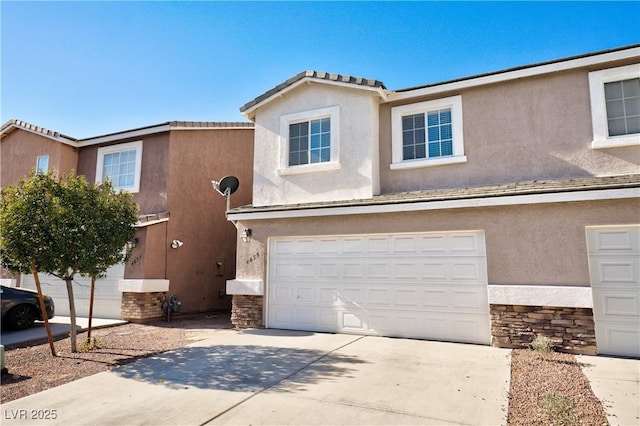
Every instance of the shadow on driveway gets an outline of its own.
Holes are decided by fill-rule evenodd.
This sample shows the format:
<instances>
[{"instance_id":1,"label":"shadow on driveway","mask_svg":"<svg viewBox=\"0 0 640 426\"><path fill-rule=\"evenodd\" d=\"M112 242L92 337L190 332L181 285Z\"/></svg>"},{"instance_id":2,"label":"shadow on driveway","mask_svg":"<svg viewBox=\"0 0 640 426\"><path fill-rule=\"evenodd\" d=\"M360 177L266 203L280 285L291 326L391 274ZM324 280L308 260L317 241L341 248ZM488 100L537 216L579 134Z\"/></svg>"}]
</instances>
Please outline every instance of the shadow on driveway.
<instances>
[{"instance_id":1,"label":"shadow on driveway","mask_svg":"<svg viewBox=\"0 0 640 426\"><path fill-rule=\"evenodd\" d=\"M301 391L309 384L349 377L354 370L348 367L349 364L360 364L368 362L355 357L311 349L286 348L269 346L222 345L210 347L186 347L119 367L111 371L123 377L178 389L191 387L235 391L258 391L274 385L284 379L293 375L282 390L286 392ZM304 369L313 363L314 369Z\"/></svg>"}]
</instances>

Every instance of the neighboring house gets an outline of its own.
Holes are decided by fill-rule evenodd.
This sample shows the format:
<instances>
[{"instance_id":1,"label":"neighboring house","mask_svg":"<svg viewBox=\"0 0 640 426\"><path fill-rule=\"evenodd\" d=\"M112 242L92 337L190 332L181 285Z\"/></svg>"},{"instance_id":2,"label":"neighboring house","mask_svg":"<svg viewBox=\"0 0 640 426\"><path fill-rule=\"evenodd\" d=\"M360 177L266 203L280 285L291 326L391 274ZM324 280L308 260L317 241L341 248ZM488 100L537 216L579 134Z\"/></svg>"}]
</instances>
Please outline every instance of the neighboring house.
<instances>
[{"instance_id":1,"label":"neighboring house","mask_svg":"<svg viewBox=\"0 0 640 426\"><path fill-rule=\"evenodd\" d=\"M510 347L525 347L536 334L547 335L564 351L640 356L640 46L632 46L392 92L379 81L311 71L301 73L241 107L243 114L255 123L253 204L232 209L227 216L237 222L239 234L236 279L227 282L227 292L233 295L232 321L237 325L429 339Z\"/></svg>"},{"instance_id":2,"label":"neighboring house","mask_svg":"<svg viewBox=\"0 0 640 426\"><path fill-rule=\"evenodd\" d=\"M94 315L100 317L145 320L163 315L162 301L177 294L182 314L224 309L229 310L231 301L225 294L225 281L235 275L236 228L225 219L226 200L214 191L211 182L227 175L236 175L240 181L240 188L232 197L233 206L251 202L253 123L199 122L171 122L84 139L76 139L17 120L10 120L2 126L0 152L0 187L14 184L31 169L56 170L60 175L75 170L93 183L109 177L116 188L132 192L141 209L135 246L127 263L111 267L106 278L97 282ZM57 314L69 313L65 285L57 278L43 275L44 291L56 299ZM75 286L76 306L79 316L88 314L89 280L77 277ZM23 275L19 286L34 287L33 276ZM9 279L5 272L4 280L16 286L16 279Z\"/></svg>"}]
</instances>

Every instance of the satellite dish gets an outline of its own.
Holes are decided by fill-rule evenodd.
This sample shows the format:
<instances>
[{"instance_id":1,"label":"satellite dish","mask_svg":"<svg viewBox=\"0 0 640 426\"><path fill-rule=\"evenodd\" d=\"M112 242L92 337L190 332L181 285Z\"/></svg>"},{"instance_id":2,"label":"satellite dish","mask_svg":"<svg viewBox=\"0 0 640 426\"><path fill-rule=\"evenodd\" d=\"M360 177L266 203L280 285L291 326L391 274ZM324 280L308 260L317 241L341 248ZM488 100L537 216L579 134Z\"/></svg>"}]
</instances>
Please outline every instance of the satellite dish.
<instances>
[{"instance_id":1,"label":"satellite dish","mask_svg":"<svg viewBox=\"0 0 640 426\"><path fill-rule=\"evenodd\" d=\"M226 196L233 194L237 190L239 186L239 181L237 177L233 176L225 176L219 181L212 181L212 184L215 190L221 194L221 195Z\"/></svg>"}]
</instances>

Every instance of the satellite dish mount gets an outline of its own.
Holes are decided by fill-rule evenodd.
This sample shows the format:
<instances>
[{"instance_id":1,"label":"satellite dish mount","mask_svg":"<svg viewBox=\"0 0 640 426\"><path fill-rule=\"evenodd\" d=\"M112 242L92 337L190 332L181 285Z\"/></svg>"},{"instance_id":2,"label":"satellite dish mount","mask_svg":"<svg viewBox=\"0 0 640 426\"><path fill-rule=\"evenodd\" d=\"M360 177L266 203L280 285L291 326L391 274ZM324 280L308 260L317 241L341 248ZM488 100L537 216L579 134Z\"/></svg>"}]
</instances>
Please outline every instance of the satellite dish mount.
<instances>
[{"instance_id":1,"label":"satellite dish mount","mask_svg":"<svg viewBox=\"0 0 640 426\"><path fill-rule=\"evenodd\" d=\"M230 209L230 195L234 193L238 189L239 185L239 181L237 177L233 176L225 176L219 181L211 180L214 189L220 194L226 198L227 204L226 211L228 212Z\"/></svg>"}]
</instances>

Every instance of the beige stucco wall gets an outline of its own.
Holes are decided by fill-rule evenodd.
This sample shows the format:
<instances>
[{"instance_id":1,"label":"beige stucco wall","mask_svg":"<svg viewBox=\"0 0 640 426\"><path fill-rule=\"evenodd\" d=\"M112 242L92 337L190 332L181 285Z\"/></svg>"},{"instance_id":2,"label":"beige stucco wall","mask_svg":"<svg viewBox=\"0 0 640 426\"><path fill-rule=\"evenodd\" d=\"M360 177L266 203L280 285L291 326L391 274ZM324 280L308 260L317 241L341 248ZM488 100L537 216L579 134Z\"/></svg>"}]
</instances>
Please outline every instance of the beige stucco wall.
<instances>
[{"instance_id":1,"label":"beige stucco wall","mask_svg":"<svg viewBox=\"0 0 640 426\"><path fill-rule=\"evenodd\" d=\"M35 169L38 156L49 155L49 170L57 170L59 174L64 174L76 169L78 154L76 148L37 134L19 129L15 129L0 140L0 187L16 184L21 176L27 176L30 171Z\"/></svg>"},{"instance_id":2,"label":"beige stucco wall","mask_svg":"<svg viewBox=\"0 0 640 426\"><path fill-rule=\"evenodd\" d=\"M594 201L481 208L471 208L388 214L378 214L272 220L243 221L240 226L252 228L253 239L248 243L238 242L238 278L266 280L267 246L269 237L381 233L410 233L440 231L481 230L485 231L489 284L522 285L557 285L590 286L585 230L585 226L637 223L639 219L640 203L637 199L627 200Z\"/></svg>"},{"instance_id":3,"label":"beige stucco wall","mask_svg":"<svg viewBox=\"0 0 640 426\"><path fill-rule=\"evenodd\" d=\"M379 192L378 159L378 94L363 89L341 88L319 83L301 85L279 98L271 101L256 111L254 182L253 201L255 205L271 205L290 204L311 201L326 201L359 198L367 198ZM277 171L281 167L280 120L282 115L311 111L335 106L339 107L340 170L336 170L310 173L281 175Z\"/></svg>"},{"instance_id":4,"label":"beige stucco wall","mask_svg":"<svg viewBox=\"0 0 640 426\"><path fill-rule=\"evenodd\" d=\"M182 312L195 312L216 309L230 309L231 297L224 295L226 280L235 277L236 227L225 218L226 199L212 189L211 180L218 180L227 175L233 175L239 178L240 184L238 191L231 196L231 207L251 204L252 187L253 143L253 128L226 130L188 130L171 132L168 167L167 206L171 215L167 226L166 247L167 265L166 276L170 281L169 295L177 294L182 302ZM185 244L177 249L168 248L173 239L180 239ZM217 267L218 259L223 263Z\"/></svg>"},{"instance_id":5,"label":"beige stucco wall","mask_svg":"<svg viewBox=\"0 0 640 426\"><path fill-rule=\"evenodd\" d=\"M169 132L135 138L123 139L113 143L81 147L78 162L78 173L84 174L89 182L94 182L95 178L98 148L106 146L141 140L143 141L141 174L140 181L140 191L134 195L134 199L140 206L140 214L149 214L167 211L167 185L169 165L168 161L169 153Z\"/></svg>"},{"instance_id":6,"label":"beige stucco wall","mask_svg":"<svg viewBox=\"0 0 640 426\"><path fill-rule=\"evenodd\" d=\"M588 69L580 69L485 86L397 103L380 105L380 165L381 193L387 193L436 188L462 187L530 180L635 173L640 170L640 151L637 146L605 149L591 149L593 139L588 80ZM391 156L391 107L403 104L457 95L462 95L464 146L467 163L406 170L390 170Z\"/></svg>"}]
</instances>

